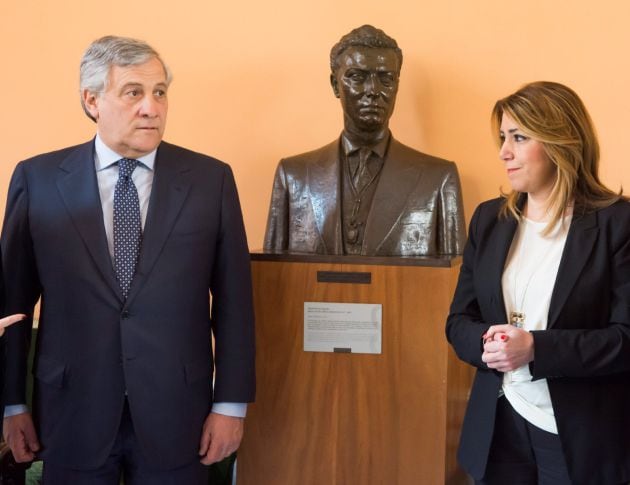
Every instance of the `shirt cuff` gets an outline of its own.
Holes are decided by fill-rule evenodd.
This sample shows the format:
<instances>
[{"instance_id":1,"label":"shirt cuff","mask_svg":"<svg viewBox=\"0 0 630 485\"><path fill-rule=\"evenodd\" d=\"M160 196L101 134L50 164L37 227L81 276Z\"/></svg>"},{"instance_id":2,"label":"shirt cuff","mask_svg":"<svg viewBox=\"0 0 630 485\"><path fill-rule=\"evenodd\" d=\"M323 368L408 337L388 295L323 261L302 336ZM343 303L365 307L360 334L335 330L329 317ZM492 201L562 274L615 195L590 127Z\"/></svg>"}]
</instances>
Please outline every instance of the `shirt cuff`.
<instances>
[{"instance_id":1,"label":"shirt cuff","mask_svg":"<svg viewBox=\"0 0 630 485\"><path fill-rule=\"evenodd\" d=\"M25 413L29 412L28 407L24 404L17 404L15 405L9 405L5 406L4 411L4 418L10 417L16 415Z\"/></svg>"},{"instance_id":2,"label":"shirt cuff","mask_svg":"<svg viewBox=\"0 0 630 485\"><path fill-rule=\"evenodd\" d=\"M247 403L216 402L212 405L212 412L215 413L233 417L245 418L247 410Z\"/></svg>"}]
</instances>

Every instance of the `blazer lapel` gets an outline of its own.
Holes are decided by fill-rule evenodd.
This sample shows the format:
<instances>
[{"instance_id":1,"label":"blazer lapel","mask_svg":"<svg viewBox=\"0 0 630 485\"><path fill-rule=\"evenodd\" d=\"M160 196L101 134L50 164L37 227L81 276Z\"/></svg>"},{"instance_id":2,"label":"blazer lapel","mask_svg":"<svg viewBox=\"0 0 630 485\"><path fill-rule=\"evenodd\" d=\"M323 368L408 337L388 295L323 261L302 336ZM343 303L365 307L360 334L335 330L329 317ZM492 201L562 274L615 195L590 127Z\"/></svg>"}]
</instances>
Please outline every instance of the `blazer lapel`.
<instances>
[{"instance_id":1,"label":"blazer lapel","mask_svg":"<svg viewBox=\"0 0 630 485\"><path fill-rule=\"evenodd\" d=\"M409 163L399 144L392 135L381 174L367 219L362 254L374 254L395 225L403 212L410 194L417 185L422 172L421 168L417 164ZM392 187L396 188L393 192Z\"/></svg>"},{"instance_id":2,"label":"blazer lapel","mask_svg":"<svg viewBox=\"0 0 630 485\"><path fill-rule=\"evenodd\" d=\"M597 225L596 214L592 212L583 216L574 217L571 223L562 255L550 303L547 328L551 328L555 324L568 297L584 267L591 255L599 232Z\"/></svg>"},{"instance_id":3,"label":"blazer lapel","mask_svg":"<svg viewBox=\"0 0 630 485\"><path fill-rule=\"evenodd\" d=\"M509 252L519 223L514 218L510 217L506 219L500 219L497 223L495 237L488 239L489 247L485 254L491 260L490 264L480 264L480 267L488 267L487 281L492 283L491 292L491 302L496 321L493 323L508 323L505 307L502 288L502 277Z\"/></svg>"},{"instance_id":4,"label":"blazer lapel","mask_svg":"<svg viewBox=\"0 0 630 485\"><path fill-rule=\"evenodd\" d=\"M87 249L104 279L118 298L123 300L115 274L108 248L100 199L94 163L94 142L92 141L80 146L61 162L59 175L56 182L58 190L69 214Z\"/></svg>"},{"instance_id":5,"label":"blazer lapel","mask_svg":"<svg viewBox=\"0 0 630 485\"><path fill-rule=\"evenodd\" d=\"M131 302L148 277L176 221L191 186L190 169L183 160L178 160L168 143L162 142L157 152L155 164L155 171L141 249L139 261L127 300L127 305Z\"/></svg>"},{"instance_id":6,"label":"blazer lapel","mask_svg":"<svg viewBox=\"0 0 630 485\"><path fill-rule=\"evenodd\" d=\"M340 174L339 151L339 139L320 149L319 157L307 168L307 182L312 207L317 227L324 245L326 254L343 254L341 227L340 200Z\"/></svg>"}]
</instances>

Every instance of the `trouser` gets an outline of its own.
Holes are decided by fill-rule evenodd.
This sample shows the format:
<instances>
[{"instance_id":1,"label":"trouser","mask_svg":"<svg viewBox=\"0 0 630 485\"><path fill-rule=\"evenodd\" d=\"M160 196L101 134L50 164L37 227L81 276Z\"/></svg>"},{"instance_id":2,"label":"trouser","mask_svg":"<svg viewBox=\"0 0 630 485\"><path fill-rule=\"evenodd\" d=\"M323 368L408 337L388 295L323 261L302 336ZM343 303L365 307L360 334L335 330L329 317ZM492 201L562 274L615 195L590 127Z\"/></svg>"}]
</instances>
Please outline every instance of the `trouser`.
<instances>
[{"instance_id":1,"label":"trouser","mask_svg":"<svg viewBox=\"0 0 630 485\"><path fill-rule=\"evenodd\" d=\"M105 463L97 469L91 470L77 470L61 467L48 462L44 462L43 478L43 485L119 485L122 476L126 485L208 485L208 468L200 463L198 459L185 466L170 470L155 470L147 465L139 448L132 422L127 401L126 400L118 434L112 450Z\"/></svg>"},{"instance_id":2,"label":"trouser","mask_svg":"<svg viewBox=\"0 0 630 485\"><path fill-rule=\"evenodd\" d=\"M570 485L571 483L558 435L544 431L528 422L515 411L503 395L498 401L494 432L484 479L474 482L478 485Z\"/></svg>"}]
</instances>

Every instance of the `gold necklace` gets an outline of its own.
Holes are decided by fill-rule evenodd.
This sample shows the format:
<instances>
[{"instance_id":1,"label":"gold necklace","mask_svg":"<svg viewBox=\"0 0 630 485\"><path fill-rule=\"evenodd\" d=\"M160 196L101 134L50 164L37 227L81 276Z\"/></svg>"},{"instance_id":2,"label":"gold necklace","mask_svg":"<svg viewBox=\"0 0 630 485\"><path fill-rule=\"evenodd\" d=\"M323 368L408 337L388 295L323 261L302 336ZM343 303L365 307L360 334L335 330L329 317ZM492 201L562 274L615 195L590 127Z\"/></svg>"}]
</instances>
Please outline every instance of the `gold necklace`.
<instances>
[{"instance_id":1,"label":"gold necklace","mask_svg":"<svg viewBox=\"0 0 630 485\"><path fill-rule=\"evenodd\" d=\"M544 260L546 259L545 254L541 259L527 279L520 302L520 306L517 306L518 295L517 280L517 276L520 272L523 259L524 250L527 244L528 235L527 226L526 228L527 222L524 218L520 228L524 231L516 261L515 268L513 272L513 293L512 298L513 308L509 316L509 324L522 329L525 323L526 315L523 311L525 299L531 282L534 276L543 265ZM516 309L520 307L520 311Z\"/></svg>"}]
</instances>

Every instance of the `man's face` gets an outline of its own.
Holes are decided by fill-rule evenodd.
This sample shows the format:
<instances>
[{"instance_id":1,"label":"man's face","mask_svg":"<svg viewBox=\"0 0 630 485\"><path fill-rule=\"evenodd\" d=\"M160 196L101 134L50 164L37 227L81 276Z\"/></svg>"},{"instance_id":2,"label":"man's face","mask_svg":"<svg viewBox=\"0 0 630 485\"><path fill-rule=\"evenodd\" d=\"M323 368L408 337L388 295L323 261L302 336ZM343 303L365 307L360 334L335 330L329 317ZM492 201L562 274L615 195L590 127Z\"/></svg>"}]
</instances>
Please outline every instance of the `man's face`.
<instances>
[{"instance_id":1,"label":"man's face","mask_svg":"<svg viewBox=\"0 0 630 485\"><path fill-rule=\"evenodd\" d=\"M398 76L399 70L398 59L394 50L385 48L350 47L341 54L336 72L331 75L331 82L336 96L341 100L346 128L360 132L368 132L377 131L387 126L389 119L393 112L398 86Z\"/></svg>"},{"instance_id":2,"label":"man's face","mask_svg":"<svg viewBox=\"0 0 630 485\"><path fill-rule=\"evenodd\" d=\"M165 127L168 108L166 74L160 61L154 58L142 64L124 67L111 66L106 90L101 93L84 92L83 97L86 108L96 120L98 133L105 144L120 155L129 158L137 158L147 154L156 149L162 138Z\"/></svg>"}]
</instances>

